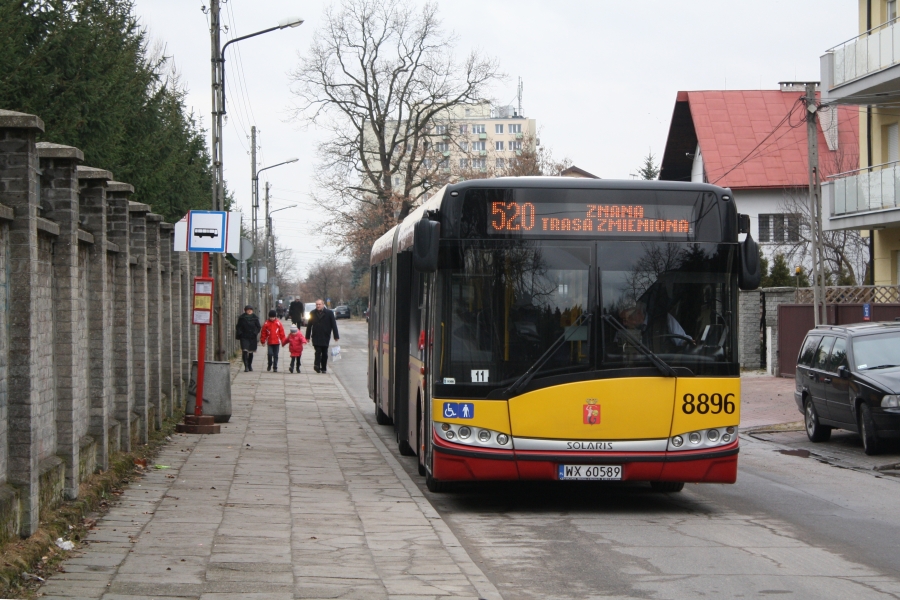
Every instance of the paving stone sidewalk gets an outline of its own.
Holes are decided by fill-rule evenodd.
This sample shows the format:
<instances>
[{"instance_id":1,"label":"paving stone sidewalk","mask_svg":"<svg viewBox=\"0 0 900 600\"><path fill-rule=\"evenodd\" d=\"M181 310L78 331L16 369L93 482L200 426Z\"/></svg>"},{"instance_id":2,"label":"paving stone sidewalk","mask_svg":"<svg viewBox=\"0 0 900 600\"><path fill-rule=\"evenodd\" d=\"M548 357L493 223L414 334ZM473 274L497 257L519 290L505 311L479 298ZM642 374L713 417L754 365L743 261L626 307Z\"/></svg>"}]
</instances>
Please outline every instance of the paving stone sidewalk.
<instances>
[{"instance_id":1,"label":"paving stone sidewalk","mask_svg":"<svg viewBox=\"0 0 900 600\"><path fill-rule=\"evenodd\" d=\"M132 485L89 535L86 544L64 563L65 572L54 575L40 590L44 598L84 598L118 600L141 598L266 599L311 598L396 599L429 598L501 598L497 592L355 408L334 375L275 373L260 371L239 374L233 384L233 416L220 435L196 436L176 435L155 462L169 469L150 469L147 475Z\"/></svg>"}]
</instances>

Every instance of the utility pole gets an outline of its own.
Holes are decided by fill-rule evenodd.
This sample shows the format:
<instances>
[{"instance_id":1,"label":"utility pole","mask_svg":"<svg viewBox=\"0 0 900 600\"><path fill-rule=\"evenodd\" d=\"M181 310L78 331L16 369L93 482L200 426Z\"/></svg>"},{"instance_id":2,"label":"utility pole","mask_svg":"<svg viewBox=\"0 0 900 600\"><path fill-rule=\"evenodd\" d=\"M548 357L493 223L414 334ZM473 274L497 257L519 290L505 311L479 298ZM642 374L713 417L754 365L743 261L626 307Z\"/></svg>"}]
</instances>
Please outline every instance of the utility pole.
<instances>
[{"instance_id":1,"label":"utility pole","mask_svg":"<svg viewBox=\"0 0 900 600\"><path fill-rule=\"evenodd\" d=\"M271 234L271 224L269 214L269 194L270 186L269 182L266 182L265 189L265 219L266 227L265 250L265 264L267 271L267 281L266 285L269 289L273 282L269 276L270 271L269 266L269 246ZM272 307L270 304L270 295L267 288L266 295L266 315Z\"/></svg>"},{"instance_id":2,"label":"utility pole","mask_svg":"<svg viewBox=\"0 0 900 600\"><path fill-rule=\"evenodd\" d=\"M224 211L224 175L223 152L224 82L224 63L222 59L220 39L221 32L220 9L220 0L211 0L210 5L211 66L212 74L212 111L213 115L211 136L212 142L213 177L212 188L212 211ZM215 289L215 309L213 313L215 342L215 360L221 361L225 359L223 319L223 256L217 253L215 257L214 275Z\"/></svg>"},{"instance_id":3,"label":"utility pole","mask_svg":"<svg viewBox=\"0 0 900 600\"><path fill-rule=\"evenodd\" d=\"M258 181L257 172L257 150L256 127L252 125L251 130L251 166L252 170L251 189L252 238L254 251L253 262L255 275L253 279L256 290L255 307L258 312L260 309L259 286L259 254L257 244Z\"/></svg>"},{"instance_id":4,"label":"utility pole","mask_svg":"<svg viewBox=\"0 0 900 600\"><path fill-rule=\"evenodd\" d=\"M813 278L814 321L815 325L828 322L825 292L825 279L822 240L822 222L820 192L819 184L817 118L816 83L807 83L805 96L808 146L808 159L810 222L812 246Z\"/></svg>"}]
</instances>

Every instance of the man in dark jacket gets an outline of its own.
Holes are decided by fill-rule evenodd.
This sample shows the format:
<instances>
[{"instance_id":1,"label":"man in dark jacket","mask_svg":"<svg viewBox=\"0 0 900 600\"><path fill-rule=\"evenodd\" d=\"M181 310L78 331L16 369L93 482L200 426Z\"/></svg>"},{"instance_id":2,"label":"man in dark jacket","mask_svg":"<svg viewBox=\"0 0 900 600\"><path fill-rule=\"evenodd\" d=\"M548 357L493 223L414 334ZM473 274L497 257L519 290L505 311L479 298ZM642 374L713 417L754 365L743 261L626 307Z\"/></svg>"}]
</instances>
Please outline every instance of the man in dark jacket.
<instances>
[{"instance_id":1,"label":"man in dark jacket","mask_svg":"<svg viewBox=\"0 0 900 600\"><path fill-rule=\"evenodd\" d=\"M254 310L250 304L244 307L244 313L238 319L236 325L236 339L240 341L245 369L245 372L252 371L253 354L257 348L258 339L261 329L258 317L253 314Z\"/></svg>"},{"instance_id":2,"label":"man in dark jacket","mask_svg":"<svg viewBox=\"0 0 900 600\"><path fill-rule=\"evenodd\" d=\"M326 369L330 339L333 333L335 342L339 342L339 334L334 315L332 311L325 307L322 299L317 299L316 304L316 309L311 313L305 336L314 345L315 353L314 370L318 373L327 373Z\"/></svg>"},{"instance_id":3,"label":"man in dark jacket","mask_svg":"<svg viewBox=\"0 0 900 600\"><path fill-rule=\"evenodd\" d=\"M298 299L294 299L290 304L288 310L290 319L298 328L302 326L302 318L304 307L303 303Z\"/></svg>"}]
</instances>

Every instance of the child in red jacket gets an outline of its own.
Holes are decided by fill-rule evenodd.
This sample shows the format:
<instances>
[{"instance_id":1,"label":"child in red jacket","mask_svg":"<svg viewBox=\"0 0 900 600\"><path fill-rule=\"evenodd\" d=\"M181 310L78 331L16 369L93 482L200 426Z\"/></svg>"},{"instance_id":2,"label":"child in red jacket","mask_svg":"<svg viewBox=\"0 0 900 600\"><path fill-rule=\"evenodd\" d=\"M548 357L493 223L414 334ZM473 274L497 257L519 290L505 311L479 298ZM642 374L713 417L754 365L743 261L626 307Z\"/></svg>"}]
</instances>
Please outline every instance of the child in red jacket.
<instances>
[{"instance_id":1,"label":"child in red jacket","mask_svg":"<svg viewBox=\"0 0 900 600\"><path fill-rule=\"evenodd\" d=\"M291 359L290 372L293 374L296 362L296 372L300 373L301 358L303 347L307 342L307 341L303 334L299 332L297 325L292 325L290 329L290 334L283 345L289 345Z\"/></svg>"},{"instance_id":2,"label":"child in red jacket","mask_svg":"<svg viewBox=\"0 0 900 600\"><path fill-rule=\"evenodd\" d=\"M281 323L276 317L276 310L269 310L269 317L263 326L261 331L260 338L261 343L268 346L268 364L267 371L272 371L277 372L279 351L281 346L286 340L284 329Z\"/></svg>"}]
</instances>

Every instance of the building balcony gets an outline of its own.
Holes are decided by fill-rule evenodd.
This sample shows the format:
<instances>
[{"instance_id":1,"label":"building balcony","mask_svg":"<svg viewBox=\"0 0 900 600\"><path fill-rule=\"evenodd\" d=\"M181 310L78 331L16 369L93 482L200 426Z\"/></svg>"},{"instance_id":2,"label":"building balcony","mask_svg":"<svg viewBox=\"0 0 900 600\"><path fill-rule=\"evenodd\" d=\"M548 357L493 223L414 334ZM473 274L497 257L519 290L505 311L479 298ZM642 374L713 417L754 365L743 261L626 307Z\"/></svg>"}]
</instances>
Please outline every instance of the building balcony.
<instances>
[{"instance_id":1,"label":"building balcony","mask_svg":"<svg viewBox=\"0 0 900 600\"><path fill-rule=\"evenodd\" d=\"M900 21L894 20L870 30L827 51L820 59L822 99L841 100L845 102L863 105L878 103L877 97L894 95L900 93Z\"/></svg>"},{"instance_id":2,"label":"building balcony","mask_svg":"<svg viewBox=\"0 0 900 600\"><path fill-rule=\"evenodd\" d=\"M487 138L487 134L485 133L481 133L478 135L478 139L482 140L486 140Z\"/></svg>"},{"instance_id":3,"label":"building balcony","mask_svg":"<svg viewBox=\"0 0 900 600\"><path fill-rule=\"evenodd\" d=\"M822 185L822 203L824 211L823 228L827 230L856 229L876 229L900 226L900 162L893 162L869 168L838 174L832 180Z\"/></svg>"}]
</instances>

